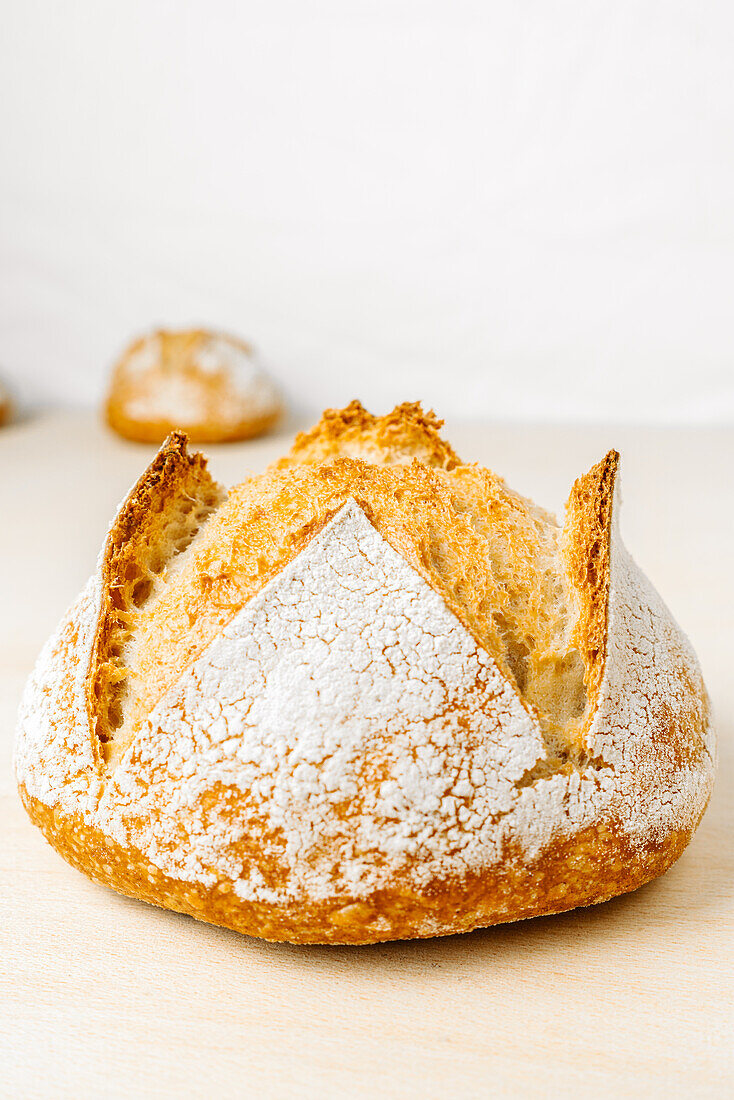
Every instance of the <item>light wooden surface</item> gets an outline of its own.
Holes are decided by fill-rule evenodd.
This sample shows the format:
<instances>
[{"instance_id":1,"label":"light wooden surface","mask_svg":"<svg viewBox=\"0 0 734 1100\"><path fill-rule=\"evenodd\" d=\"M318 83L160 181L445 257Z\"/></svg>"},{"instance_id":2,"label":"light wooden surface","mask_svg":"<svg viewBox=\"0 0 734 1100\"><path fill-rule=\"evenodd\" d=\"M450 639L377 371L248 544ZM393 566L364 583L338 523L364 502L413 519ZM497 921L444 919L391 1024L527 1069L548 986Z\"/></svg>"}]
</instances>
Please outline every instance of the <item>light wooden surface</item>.
<instances>
[{"instance_id":1,"label":"light wooden surface","mask_svg":"<svg viewBox=\"0 0 734 1100\"><path fill-rule=\"evenodd\" d=\"M61 861L27 820L15 792L10 763L14 720L22 684L43 641L87 577L115 506L152 452L110 437L90 414L59 412L0 431L0 747L0 885L4 905L0 931L0 1095L17 1097L497 1097L552 1096L668 1097L727 1096L734 1092L733 962L734 612L734 431L447 426L461 456L491 464L517 488L550 507L559 507L573 478L614 444L623 452L623 530L628 546L657 585L699 651L718 719L721 767L712 804L690 848L669 874L633 895L584 911L434 941L359 948L300 948L267 944L125 899L91 883ZM263 442L209 449L215 476L232 483L284 450L287 432Z\"/></svg>"}]
</instances>

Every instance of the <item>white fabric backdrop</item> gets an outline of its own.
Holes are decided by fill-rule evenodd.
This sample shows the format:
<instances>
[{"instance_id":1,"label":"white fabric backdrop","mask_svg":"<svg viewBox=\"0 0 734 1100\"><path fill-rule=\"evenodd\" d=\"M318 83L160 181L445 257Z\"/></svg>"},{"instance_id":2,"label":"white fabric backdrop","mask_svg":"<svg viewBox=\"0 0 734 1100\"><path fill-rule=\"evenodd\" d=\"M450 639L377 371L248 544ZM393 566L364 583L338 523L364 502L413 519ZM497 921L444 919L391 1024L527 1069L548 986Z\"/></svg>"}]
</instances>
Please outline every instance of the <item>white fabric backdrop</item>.
<instances>
[{"instance_id":1,"label":"white fabric backdrop","mask_svg":"<svg viewBox=\"0 0 734 1100\"><path fill-rule=\"evenodd\" d=\"M154 324L218 324L253 339L273 362L293 399L309 406L340 403L357 394L377 409L416 395L452 416L722 421L734 418L732 315L734 280L734 7L729 0L538 0L308 0L172 0L7 1L0 38L0 280L0 370L28 400L96 400L110 362L131 335Z\"/></svg>"}]
</instances>

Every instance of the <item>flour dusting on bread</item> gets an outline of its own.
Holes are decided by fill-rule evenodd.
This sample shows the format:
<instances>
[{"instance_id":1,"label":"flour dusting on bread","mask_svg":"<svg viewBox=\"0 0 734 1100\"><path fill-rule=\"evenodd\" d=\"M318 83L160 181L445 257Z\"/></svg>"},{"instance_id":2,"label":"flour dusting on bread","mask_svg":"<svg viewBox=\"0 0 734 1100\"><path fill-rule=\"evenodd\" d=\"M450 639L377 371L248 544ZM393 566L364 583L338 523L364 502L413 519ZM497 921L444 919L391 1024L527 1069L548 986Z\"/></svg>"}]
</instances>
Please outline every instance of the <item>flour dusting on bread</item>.
<instances>
[{"instance_id":1,"label":"flour dusting on bread","mask_svg":"<svg viewBox=\"0 0 734 1100\"><path fill-rule=\"evenodd\" d=\"M127 349L113 371L105 408L108 424L124 436L144 442L160 442L170 431L182 429L199 442L216 442L249 438L269 429L279 417L282 403L277 389L263 360L248 343L226 334L198 329L178 331L159 330L137 340Z\"/></svg>"},{"instance_id":2,"label":"flour dusting on bread","mask_svg":"<svg viewBox=\"0 0 734 1100\"><path fill-rule=\"evenodd\" d=\"M28 812L72 863L124 892L268 938L324 942L359 942L454 931L598 901L648 881L677 858L698 823L711 789L715 752L705 687L691 646L621 544L618 531L617 455L613 452L573 486L563 527L489 471L465 464L441 438L438 419L409 404L380 419L354 404L325 416L278 464L224 494L179 436L170 441L132 492L114 523L96 577L44 652L25 693L15 765Z\"/></svg>"},{"instance_id":3,"label":"flour dusting on bread","mask_svg":"<svg viewBox=\"0 0 734 1100\"><path fill-rule=\"evenodd\" d=\"M242 837L258 832L260 859L238 869L238 894L260 898L258 886L269 881L267 897L326 897L336 889L367 895L410 865L423 885L453 864L478 865L493 818L512 809L516 783L546 752L537 724L487 655L429 586L382 540L356 504L348 502L302 554L252 599L160 702L117 767L99 810L110 813L110 828L122 808L138 823L124 839L143 849L164 871L210 881L223 853L211 843L216 836L227 853ZM203 829L198 808L202 796L217 786L236 798L237 816L227 808L217 820L212 804ZM185 845L172 848L173 817L191 812Z\"/></svg>"}]
</instances>

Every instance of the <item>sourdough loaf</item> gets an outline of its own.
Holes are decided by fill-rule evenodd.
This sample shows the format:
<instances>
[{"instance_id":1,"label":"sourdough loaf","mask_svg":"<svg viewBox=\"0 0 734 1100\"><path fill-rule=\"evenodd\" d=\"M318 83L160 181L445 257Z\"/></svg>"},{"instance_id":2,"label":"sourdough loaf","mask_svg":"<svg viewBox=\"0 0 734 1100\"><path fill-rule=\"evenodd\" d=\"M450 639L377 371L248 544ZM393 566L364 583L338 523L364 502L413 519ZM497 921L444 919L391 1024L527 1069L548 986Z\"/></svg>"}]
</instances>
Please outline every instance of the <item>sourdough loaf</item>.
<instances>
[{"instance_id":1,"label":"sourdough loaf","mask_svg":"<svg viewBox=\"0 0 734 1100\"><path fill-rule=\"evenodd\" d=\"M94 879L128 895L268 939L301 942L360 943L448 933L588 905L634 889L667 869L680 856L704 812L713 782L715 747L707 696L695 654L658 595L628 555L618 534L618 454L611 452L573 485L562 526L487 469L464 463L440 434L440 422L413 404L375 418L355 402L344 410L330 411L274 466L225 493L181 434L173 433L118 511L96 572L40 656L22 703L16 753L18 785L29 815L66 859Z\"/></svg>"}]
</instances>

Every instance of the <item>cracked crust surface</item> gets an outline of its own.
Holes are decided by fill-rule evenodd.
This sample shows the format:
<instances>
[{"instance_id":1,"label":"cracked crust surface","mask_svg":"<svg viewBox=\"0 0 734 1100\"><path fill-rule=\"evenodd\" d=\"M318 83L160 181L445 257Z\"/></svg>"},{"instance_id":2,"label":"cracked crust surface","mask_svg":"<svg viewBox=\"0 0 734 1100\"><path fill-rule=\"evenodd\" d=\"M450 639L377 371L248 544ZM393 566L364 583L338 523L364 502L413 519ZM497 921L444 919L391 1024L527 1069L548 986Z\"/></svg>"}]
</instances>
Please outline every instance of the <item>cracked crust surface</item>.
<instances>
[{"instance_id":1,"label":"cracked crust surface","mask_svg":"<svg viewBox=\"0 0 734 1100\"><path fill-rule=\"evenodd\" d=\"M198 329L175 332L161 330L143 337L131 344L113 370L105 406L105 416L109 425L122 436L140 442L159 443L175 430L185 430L192 442L215 443L247 439L263 434L275 424L282 414L282 402L275 386L248 344L232 336Z\"/></svg>"},{"instance_id":2,"label":"cracked crust surface","mask_svg":"<svg viewBox=\"0 0 734 1100\"><path fill-rule=\"evenodd\" d=\"M217 486L211 510L180 546L167 535L181 499L212 491L199 456L188 456L182 439L171 440L128 499L110 533L101 568L40 658L21 707L16 767L27 812L64 856L90 876L125 893L271 940L351 943L440 934L594 903L636 887L661 873L680 855L704 811L712 784L715 749L701 673L688 642L618 539L615 491L618 456L613 452L573 485L563 529L489 472L466 465L438 437L439 422L412 405L375 419L354 404L300 437L287 459L224 496ZM99 695L89 689L103 667L105 631L120 618L109 604L130 552L139 564L142 544L170 550L144 601L132 611L117 655L123 720L103 743L98 735ZM166 520L147 528L156 505Z\"/></svg>"}]
</instances>

